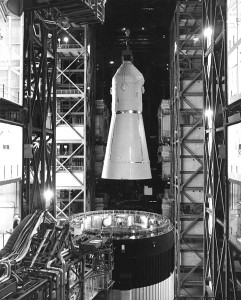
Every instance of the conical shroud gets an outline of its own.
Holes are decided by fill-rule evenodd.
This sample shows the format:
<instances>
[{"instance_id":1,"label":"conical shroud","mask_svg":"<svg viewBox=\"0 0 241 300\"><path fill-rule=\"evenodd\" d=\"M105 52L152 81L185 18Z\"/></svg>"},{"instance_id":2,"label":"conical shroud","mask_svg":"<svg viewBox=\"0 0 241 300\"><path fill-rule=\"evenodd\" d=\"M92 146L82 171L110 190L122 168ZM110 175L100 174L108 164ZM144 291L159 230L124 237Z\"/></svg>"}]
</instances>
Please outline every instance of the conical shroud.
<instances>
[{"instance_id":1,"label":"conical shroud","mask_svg":"<svg viewBox=\"0 0 241 300\"><path fill-rule=\"evenodd\" d=\"M141 73L135 68L131 62L125 61L117 71L112 80L112 116L109 133L105 157L102 174L102 178L109 179L126 179L130 180L149 179L151 178L151 174L150 165L146 141L142 115L142 95L144 79Z\"/></svg>"}]
</instances>

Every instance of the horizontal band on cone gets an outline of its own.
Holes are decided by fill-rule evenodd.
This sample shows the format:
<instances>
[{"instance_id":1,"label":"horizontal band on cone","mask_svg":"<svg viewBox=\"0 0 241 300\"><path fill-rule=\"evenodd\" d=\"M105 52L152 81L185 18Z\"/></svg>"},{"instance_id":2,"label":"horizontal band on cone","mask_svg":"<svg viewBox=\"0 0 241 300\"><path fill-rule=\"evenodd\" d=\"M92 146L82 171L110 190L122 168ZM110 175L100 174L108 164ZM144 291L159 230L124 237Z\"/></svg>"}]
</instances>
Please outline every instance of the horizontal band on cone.
<instances>
[{"instance_id":1,"label":"horizontal band on cone","mask_svg":"<svg viewBox=\"0 0 241 300\"><path fill-rule=\"evenodd\" d=\"M141 111L135 110L119 110L121 111L117 111L116 114L141 114Z\"/></svg>"}]
</instances>

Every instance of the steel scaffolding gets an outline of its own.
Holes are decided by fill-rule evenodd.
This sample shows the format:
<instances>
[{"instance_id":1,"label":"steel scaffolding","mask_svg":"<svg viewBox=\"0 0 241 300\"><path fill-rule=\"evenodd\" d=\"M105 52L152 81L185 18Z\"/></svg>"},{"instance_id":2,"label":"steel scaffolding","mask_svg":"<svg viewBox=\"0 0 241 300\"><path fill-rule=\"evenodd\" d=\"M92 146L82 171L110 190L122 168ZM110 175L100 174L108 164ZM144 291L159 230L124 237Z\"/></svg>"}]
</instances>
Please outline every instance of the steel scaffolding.
<instances>
[{"instance_id":1,"label":"steel scaffolding","mask_svg":"<svg viewBox=\"0 0 241 300\"><path fill-rule=\"evenodd\" d=\"M57 50L58 54L57 81L57 112L56 129L57 133L56 180L57 197L56 208L57 218L67 218L75 213L85 212L91 210L91 202L94 198L95 176L92 174L94 170L93 163L94 165L94 108L95 72L93 68L94 55L93 34L93 29L91 25L83 25L78 28L78 35L74 29L74 36L70 29L62 29L58 32L59 42ZM81 37L76 40L75 36Z\"/></svg>"},{"instance_id":2,"label":"steel scaffolding","mask_svg":"<svg viewBox=\"0 0 241 300\"><path fill-rule=\"evenodd\" d=\"M36 1L25 3L17 12L20 16L24 11L24 61L23 65L24 83L24 91L23 110L25 111L24 130L23 178L22 199L22 217L39 209L49 209L56 216L65 218L75 212L90 210L91 206L91 200L94 194L94 158L94 125L94 108L95 86L94 49L94 32L92 23L104 22L105 1L93 0L71 1L71 2L51 0L47 2ZM67 198L65 191L63 199L59 191L64 189L68 193ZM63 30L65 39L63 45L60 35ZM46 199L46 193L49 189L52 193ZM56 147L56 133L58 138L58 147ZM82 34L76 39L76 32ZM56 196L56 177L58 194ZM58 110L56 119L56 107ZM56 101L58 97L58 108Z\"/></svg>"},{"instance_id":3,"label":"steel scaffolding","mask_svg":"<svg viewBox=\"0 0 241 300\"><path fill-rule=\"evenodd\" d=\"M56 42L56 32L57 26L48 24L42 20L41 12L37 13L33 12L26 12L24 16L24 58L23 56L24 91L23 106L26 112L25 117L23 141L24 139L23 160L23 182L22 191L23 195L22 206L22 217L33 212L37 209L44 209L50 206L54 214L54 194L51 199L46 199L44 192L49 189L54 193L55 187L55 174L53 171L55 168L55 123L56 97L55 93L56 89ZM56 15L56 11L52 11L52 18Z\"/></svg>"},{"instance_id":4,"label":"steel scaffolding","mask_svg":"<svg viewBox=\"0 0 241 300\"><path fill-rule=\"evenodd\" d=\"M240 148L239 144L241 103L238 85L239 66L235 63L239 56L238 50L240 40L238 34L239 27L237 18L240 4L236 1L206 0L202 1L179 1L175 12L175 16L172 24L171 65L171 77L175 79L171 82L172 120L173 171L172 184L175 194L175 204L176 254L175 258L176 272L176 283L175 290L177 299L240 299L241 294L240 273L241 249L239 240L240 234L239 208L240 190L240 177L239 162Z\"/></svg>"},{"instance_id":5,"label":"steel scaffolding","mask_svg":"<svg viewBox=\"0 0 241 300\"><path fill-rule=\"evenodd\" d=\"M57 182L56 183L57 194L56 209L57 217L67 218L74 213L85 211L86 193L86 179L85 175L86 171L86 95L87 88L86 83L87 58L86 31L86 26L78 27L78 36L83 38L78 40L72 35L70 30L60 30L58 34L61 38L59 37L58 51L57 84L57 118L56 122L57 140L56 173Z\"/></svg>"},{"instance_id":6,"label":"steel scaffolding","mask_svg":"<svg viewBox=\"0 0 241 300\"><path fill-rule=\"evenodd\" d=\"M228 177L228 152L235 149L229 149L228 131L230 126L241 121L236 112L240 111L240 103L236 106L228 105L227 84L228 77L231 73L227 74L227 22L226 17L228 1L203 0L203 19L205 31L204 50L204 56L203 60L204 66L205 123L205 229L204 242L205 252L204 278L210 295L218 299L240 299L241 295L240 274L240 249L236 248L230 238L230 221L229 210L232 200L232 192L230 189L230 181ZM237 137L229 137L235 139Z\"/></svg>"},{"instance_id":7,"label":"steel scaffolding","mask_svg":"<svg viewBox=\"0 0 241 300\"><path fill-rule=\"evenodd\" d=\"M170 55L171 61L170 78L172 78L170 89L171 101L171 120L172 171L171 188L175 197L175 215L174 219L175 231L175 295L177 299L193 299L193 297L202 298L204 294L203 267L203 245L204 225L203 216L204 194L204 175L203 177L204 157L203 138L204 134L203 117L203 86L202 63L202 3L199 1L178 1L175 12L171 28L171 36Z\"/></svg>"}]
</instances>

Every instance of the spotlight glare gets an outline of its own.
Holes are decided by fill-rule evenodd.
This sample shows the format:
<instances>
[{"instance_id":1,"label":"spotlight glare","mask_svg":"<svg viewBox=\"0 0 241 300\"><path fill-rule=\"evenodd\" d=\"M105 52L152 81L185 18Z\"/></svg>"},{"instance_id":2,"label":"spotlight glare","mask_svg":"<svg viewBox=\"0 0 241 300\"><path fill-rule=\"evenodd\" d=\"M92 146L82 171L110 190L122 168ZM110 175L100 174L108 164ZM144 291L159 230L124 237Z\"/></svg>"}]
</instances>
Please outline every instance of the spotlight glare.
<instances>
[{"instance_id":1,"label":"spotlight glare","mask_svg":"<svg viewBox=\"0 0 241 300\"><path fill-rule=\"evenodd\" d=\"M69 40L69 39L66 35L63 39L63 41L67 44Z\"/></svg>"},{"instance_id":2,"label":"spotlight glare","mask_svg":"<svg viewBox=\"0 0 241 300\"><path fill-rule=\"evenodd\" d=\"M214 112L210 109L208 109L205 111L205 115L207 118L212 117L213 113Z\"/></svg>"},{"instance_id":3,"label":"spotlight glare","mask_svg":"<svg viewBox=\"0 0 241 300\"><path fill-rule=\"evenodd\" d=\"M47 200L45 201L50 201L54 194L52 190L48 189L44 191L44 198Z\"/></svg>"},{"instance_id":4,"label":"spotlight glare","mask_svg":"<svg viewBox=\"0 0 241 300\"><path fill-rule=\"evenodd\" d=\"M210 27L206 27L208 28L205 28L203 33L206 38L207 38L211 37L212 33L212 29Z\"/></svg>"}]
</instances>

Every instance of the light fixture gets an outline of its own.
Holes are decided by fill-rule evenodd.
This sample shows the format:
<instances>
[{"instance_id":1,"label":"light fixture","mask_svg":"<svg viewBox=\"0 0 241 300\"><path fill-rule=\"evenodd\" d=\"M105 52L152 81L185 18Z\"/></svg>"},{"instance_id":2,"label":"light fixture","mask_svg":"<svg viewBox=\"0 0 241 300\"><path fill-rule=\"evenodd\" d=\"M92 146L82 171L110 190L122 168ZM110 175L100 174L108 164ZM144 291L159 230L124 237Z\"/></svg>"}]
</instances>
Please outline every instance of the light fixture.
<instances>
[{"instance_id":1,"label":"light fixture","mask_svg":"<svg viewBox=\"0 0 241 300\"><path fill-rule=\"evenodd\" d=\"M135 230L130 231L132 232L132 236L131 234L130 239L135 239L136 238L135 234Z\"/></svg>"},{"instance_id":2,"label":"light fixture","mask_svg":"<svg viewBox=\"0 0 241 300\"><path fill-rule=\"evenodd\" d=\"M90 53L90 44L87 45L87 51L89 55Z\"/></svg>"},{"instance_id":3,"label":"light fixture","mask_svg":"<svg viewBox=\"0 0 241 300\"><path fill-rule=\"evenodd\" d=\"M53 191L49 189L48 189L44 191L44 196L47 201L51 200L51 199L53 196Z\"/></svg>"},{"instance_id":4,"label":"light fixture","mask_svg":"<svg viewBox=\"0 0 241 300\"><path fill-rule=\"evenodd\" d=\"M50 207L51 201L54 195L54 192L50 189L48 189L44 191L44 201L45 199L44 207L45 205L44 209L46 209Z\"/></svg>"},{"instance_id":5,"label":"light fixture","mask_svg":"<svg viewBox=\"0 0 241 300\"><path fill-rule=\"evenodd\" d=\"M64 145L64 155L67 155L67 150L68 146L66 145Z\"/></svg>"},{"instance_id":6,"label":"light fixture","mask_svg":"<svg viewBox=\"0 0 241 300\"><path fill-rule=\"evenodd\" d=\"M204 29L203 33L206 38L210 38L212 34L212 29L209 27L208 27Z\"/></svg>"},{"instance_id":7,"label":"light fixture","mask_svg":"<svg viewBox=\"0 0 241 300\"><path fill-rule=\"evenodd\" d=\"M63 41L67 44L69 40L69 39L66 35L63 39Z\"/></svg>"},{"instance_id":8,"label":"light fixture","mask_svg":"<svg viewBox=\"0 0 241 300\"><path fill-rule=\"evenodd\" d=\"M213 110L209 109L205 110L205 113L204 113L207 118L208 118L212 117L213 113Z\"/></svg>"}]
</instances>

